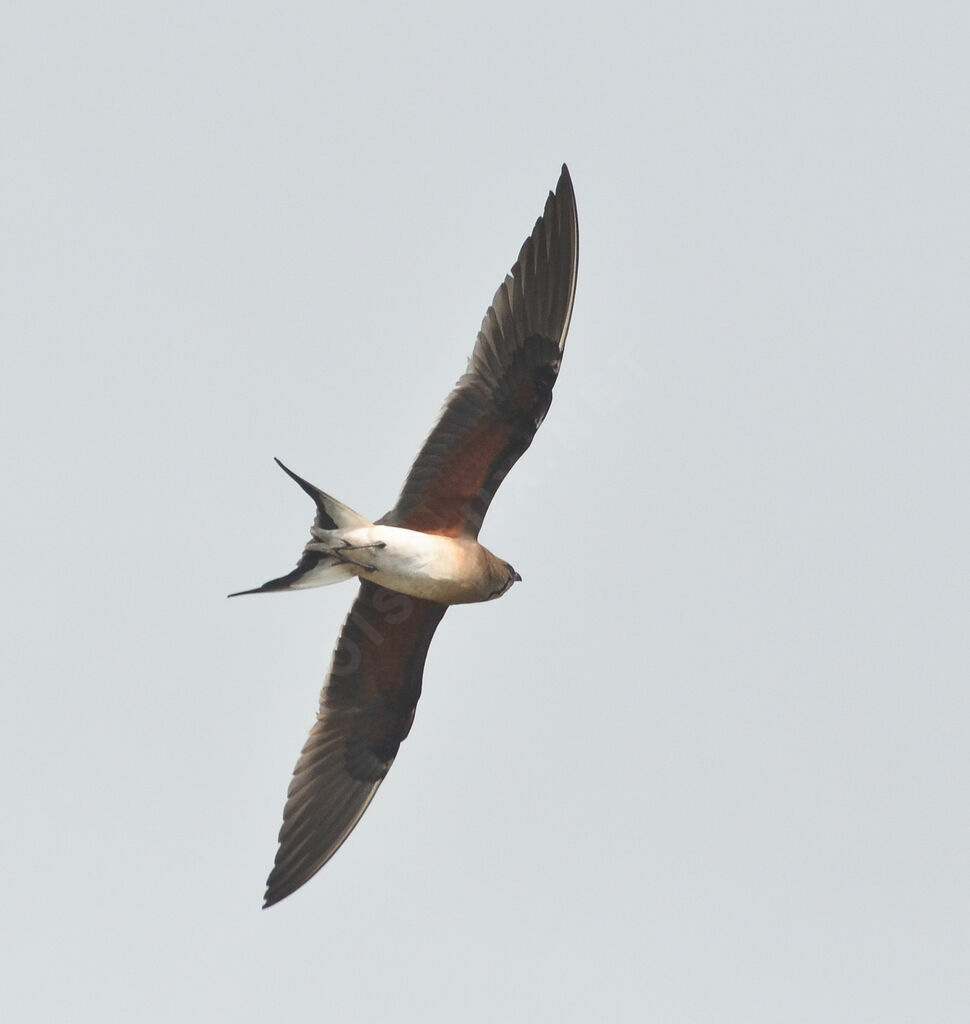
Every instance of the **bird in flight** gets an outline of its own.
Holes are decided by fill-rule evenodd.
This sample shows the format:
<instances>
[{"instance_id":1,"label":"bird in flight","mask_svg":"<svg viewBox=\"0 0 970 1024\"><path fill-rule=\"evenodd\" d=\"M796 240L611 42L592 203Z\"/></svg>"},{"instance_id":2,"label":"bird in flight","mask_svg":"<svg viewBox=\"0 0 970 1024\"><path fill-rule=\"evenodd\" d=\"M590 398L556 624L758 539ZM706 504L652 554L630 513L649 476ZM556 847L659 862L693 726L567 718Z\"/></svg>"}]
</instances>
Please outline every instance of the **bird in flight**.
<instances>
[{"instance_id":1,"label":"bird in flight","mask_svg":"<svg viewBox=\"0 0 970 1024\"><path fill-rule=\"evenodd\" d=\"M294 571L243 594L311 588L357 577L361 586L338 640L321 696L317 719L298 759L288 791L276 860L267 882L264 907L272 906L302 886L333 856L366 811L412 725L430 641L449 605L495 600L521 578L511 565L477 542L490 501L506 475L530 444L550 405L572 312L578 265L578 232L575 196L565 164L555 189L487 311L466 370L453 389L412 466L394 508L374 523L278 464L314 500L316 512L310 538Z\"/></svg>"}]
</instances>

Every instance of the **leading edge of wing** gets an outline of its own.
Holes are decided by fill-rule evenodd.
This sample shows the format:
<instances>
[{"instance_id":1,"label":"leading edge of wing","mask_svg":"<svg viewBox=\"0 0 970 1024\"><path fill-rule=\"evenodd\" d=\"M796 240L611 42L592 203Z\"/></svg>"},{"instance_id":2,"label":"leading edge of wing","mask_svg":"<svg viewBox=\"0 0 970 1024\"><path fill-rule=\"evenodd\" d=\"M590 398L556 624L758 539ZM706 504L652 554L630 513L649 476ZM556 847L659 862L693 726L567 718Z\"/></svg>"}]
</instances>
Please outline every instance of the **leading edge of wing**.
<instances>
[{"instance_id":1,"label":"leading edge of wing","mask_svg":"<svg viewBox=\"0 0 970 1024\"><path fill-rule=\"evenodd\" d=\"M408 735L421 689L423 670L430 642L447 606L410 597L364 581L341 631L322 692L317 720L303 748L288 791L275 865L267 881L264 908L275 904L307 882L337 851L360 819L394 761L399 745Z\"/></svg>"},{"instance_id":2,"label":"leading edge of wing","mask_svg":"<svg viewBox=\"0 0 970 1024\"><path fill-rule=\"evenodd\" d=\"M446 401L440 415L415 460L395 506L381 522L434 533L477 536L491 499L504 477L530 444L549 407L572 313L578 269L578 222L575 198L568 170L564 164L555 192L549 194L544 210L486 313L467 368Z\"/></svg>"}]
</instances>

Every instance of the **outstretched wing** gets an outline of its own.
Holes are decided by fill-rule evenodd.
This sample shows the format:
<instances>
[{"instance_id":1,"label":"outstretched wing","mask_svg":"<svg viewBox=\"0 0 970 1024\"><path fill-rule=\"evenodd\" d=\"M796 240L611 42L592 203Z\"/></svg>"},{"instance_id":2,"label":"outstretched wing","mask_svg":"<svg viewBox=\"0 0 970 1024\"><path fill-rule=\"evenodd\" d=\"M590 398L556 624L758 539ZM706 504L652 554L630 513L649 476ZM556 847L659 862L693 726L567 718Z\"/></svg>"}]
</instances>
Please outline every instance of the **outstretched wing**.
<instances>
[{"instance_id":1,"label":"outstretched wing","mask_svg":"<svg viewBox=\"0 0 970 1024\"><path fill-rule=\"evenodd\" d=\"M272 905L298 889L325 864L345 840L366 809L394 761L399 745L409 733L420 692L424 665L431 639L448 606L409 597L364 581L341 632L321 696L319 715L296 765L288 793L275 864L267 882L264 907Z\"/></svg>"},{"instance_id":2,"label":"outstretched wing","mask_svg":"<svg viewBox=\"0 0 970 1024\"><path fill-rule=\"evenodd\" d=\"M530 237L526 240L510 273L498 290L486 314L467 369L448 398L440 416L412 466L397 503L381 522L431 533L477 537L491 499L508 472L530 444L550 405L571 315L578 267L578 229L575 199L568 171L564 165L555 193L551 193Z\"/></svg>"}]
</instances>

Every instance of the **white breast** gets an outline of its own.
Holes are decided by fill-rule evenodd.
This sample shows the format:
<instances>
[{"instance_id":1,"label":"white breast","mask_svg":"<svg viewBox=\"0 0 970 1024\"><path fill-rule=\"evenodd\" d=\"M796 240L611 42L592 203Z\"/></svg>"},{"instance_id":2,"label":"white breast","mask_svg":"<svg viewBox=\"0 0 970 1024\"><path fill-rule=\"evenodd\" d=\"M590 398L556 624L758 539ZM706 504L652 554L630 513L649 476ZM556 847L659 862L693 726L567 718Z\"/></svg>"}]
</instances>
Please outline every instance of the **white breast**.
<instances>
[{"instance_id":1,"label":"white breast","mask_svg":"<svg viewBox=\"0 0 970 1024\"><path fill-rule=\"evenodd\" d=\"M456 539L394 527L376 525L341 533L350 545L361 548L354 558L362 568L357 572L361 577L405 594L449 604L474 602L484 600L490 589L485 551L473 539Z\"/></svg>"}]
</instances>

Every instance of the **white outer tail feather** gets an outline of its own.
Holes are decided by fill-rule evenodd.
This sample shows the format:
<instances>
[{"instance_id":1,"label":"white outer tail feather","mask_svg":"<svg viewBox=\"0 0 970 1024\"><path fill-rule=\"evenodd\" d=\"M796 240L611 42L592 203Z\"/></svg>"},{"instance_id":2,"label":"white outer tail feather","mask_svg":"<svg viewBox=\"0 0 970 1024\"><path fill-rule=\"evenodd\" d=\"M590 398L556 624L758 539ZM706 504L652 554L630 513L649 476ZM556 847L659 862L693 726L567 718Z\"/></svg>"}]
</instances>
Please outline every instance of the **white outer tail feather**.
<instances>
[{"instance_id":1,"label":"white outer tail feather","mask_svg":"<svg viewBox=\"0 0 970 1024\"><path fill-rule=\"evenodd\" d=\"M340 530L348 530L369 527L374 525L370 520L326 493L318 490L317 494L326 512L335 523Z\"/></svg>"},{"instance_id":2,"label":"white outer tail feather","mask_svg":"<svg viewBox=\"0 0 970 1024\"><path fill-rule=\"evenodd\" d=\"M288 589L307 589L335 584L353 578L355 574L353 570L345 564L334 561L327 561L306 572L300 579L290 584Z\"/></svg>"}]
</instances>

